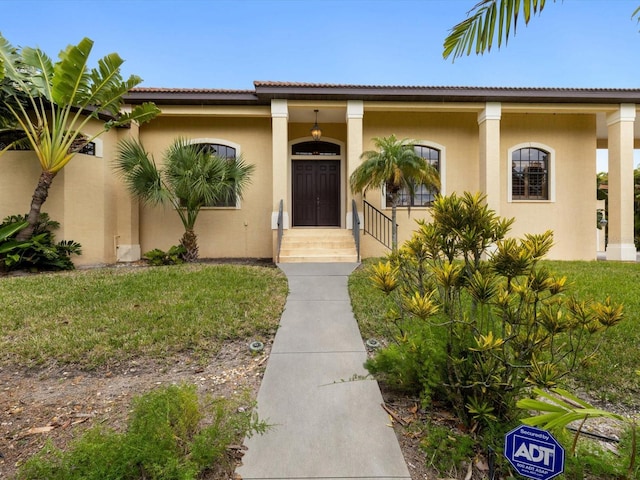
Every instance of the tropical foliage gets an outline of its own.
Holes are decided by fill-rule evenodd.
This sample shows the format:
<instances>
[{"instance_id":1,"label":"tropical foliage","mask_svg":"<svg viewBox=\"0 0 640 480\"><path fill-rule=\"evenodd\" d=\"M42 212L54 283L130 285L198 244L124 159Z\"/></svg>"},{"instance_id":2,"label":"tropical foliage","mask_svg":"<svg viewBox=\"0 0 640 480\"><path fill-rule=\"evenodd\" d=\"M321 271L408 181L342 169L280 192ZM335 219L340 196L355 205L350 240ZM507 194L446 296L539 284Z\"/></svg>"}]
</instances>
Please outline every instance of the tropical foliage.
<instances>
[{"instance_id":1,"label":"tropical foliage","mask_svg":"<svg viewBox=\"0 0 640 480\"><path fill-rule=\"evenodd\" d=\"M147 260L149 264L153 266L174 265L180 264L184 262L183 258L186 253L186 249L181 245L173 245L166 252L157 248L144 253L143 258Z\"/></svg>"},{"instance_id":2,"label":"tropical foliage","mask_svg":"<svg viewBox=\"0 0 640 480\"><path fill-rule=\"evenodd\" d=\"M528 24L532 16L542 12L545 6L546 0L481 0L469 11L466 19L453 27L444 42L444 48L443 57L446 59L453 55L453 59L473 53L480 54L490 50L496 41L499 49L503 42L507 43L511 34L515 35L519 19L524 17L524 23Z\"/></svg>"},{"instance_id":3,"label":"tropical foliage","mask_svg":"<svg viewBox=\"0 0 640 480\"><path fill-rule=\"evenodd\" d=\"M188 140L179 138L164 152L164 168L159 168L150 154L146 152L142 144L134 140L126 140L120 143L116 163L116 170L124 179L131 193L143 201L152 204L170 204L178 214L185 230L180 243L185 249L184 261L195 261L198 257L197 236L194 229L201 208L231 198L241 197L256 166L245 163L242 158L228 159L213 154L207 149L197 144L191 144Z\"/></svg>"},{"instance_id":4,"label":"tropical foliage","mask_svg":"<svg viewBox=\"0 0 640 480\"><path fill-rule=\"evenodd\" d=\"M67 451L61 451L49 443L37 454L20 467L18 476L19 480L32 480L46 478L52 480L80 480L93 479L108 480L131 479L191 479L202 478L206 475L212 478L221 478L223 467L227 467L234 460L229 452L231 444L238 442L246 435L265 432L269 427L245 406L247 402L239 394L232 398L200 398L194 384L183 384L160 387L134 398L131 412L126 431L121 433L98 424L75 440Z\"/></svg>"},{"instance_id":5,"label":"tropical foliage","mask_svg":"<svg viewBox=\"0 0 640 480\"><path fill-rule=\"evenodd\" d=\"M391 300L386 320L394 341L366 363L370 371L386 380L396 376L394 385L420 393L425 404L434 398L451 406L462 423L486 445L500 437L520 417L516 402L529 394L530 387L555 388L561 386L578 367L593 360L608 330L623 320L623 308L607 298L602 301L584 300L572 295L567 277L554 275L541 261L553 246L552 232L525 236L519 240L506 237L513 220L501 218L488 208L482 195L466 193L437 198L432 206L432 222L420 222L412 238L384 262L371 268L372 283Z\"/></svg>"},{"instance_id":6,"label":"tropical foliage","mask_svg":"<svg viewBox=\"0 0 640 480\"><path fill-rule=\"evenodd\" d=\"M536 388L532 390L535 398L524 398L517 403L518 407L527 411L537 411L542 413L523 419L523 423L551 430L563 428L574 422L579 424L574 436L571 448L571 456L575 455L579 436L588 419L606 418L614 420L627 427L630 436L629 461L627 468L627 478L637 478L639 471L636 463L638 452L637 432L638 428L637 421L631 417L619 414L598 408L581 399L564 389L554 388L547 391Z\"/></svg>"},{"instance_id":7,"label":"tropical foliage","mask_svg":"<svg viewBox=\"0 0 640 480\"><path fill-rule=\"evenodd\" d=\"M0 227L0 263L4 262L5 257L14 255L14 252L23 247L26 242L18 242L12 238L17 232L26 227L28 223L25 221L23 222L12 222L7 224L3 223Z\"/></svg>"},{"instance_id":8,"label":"tropical foliage","mask_svg":"<svg viewBox=\"0 0 640 480\"><path fill-rule=\"evenodd\" d=\"M0 34L0 74L2 102L15 123L22 131L40 163L42 171L32 198L30 210L27 219L29 225L18 233L18 240L25 240L31 237L38 221L41 208L47 197L51 183L58 172L87 144L111 128L135 122L145 122L156 116L160 111L152 104L137 105L130 113L121 113L124 95L143 80L133 75L124 81L119 70L124 61L115 53L108 54L99 60L96 68L89 68L89 57L94 43L85 37L76 45L71 45L60 52L58 61L54 63L41 49L25 47L17 50ZM88 123L96 119L100 121L90 129Z\"/></svg>"},{"instance_id":9,"label":"tropical foliage","mask_svg":"<svg viewBox=\"0 0 640 480\"><path fill-rule=\"evenodd\" d=\"M391 202L392 212L392 250L397 251L397 208L400 198L400 193L405 189L412 197L418 186L424 185L435 190L440 188L439 173L428 161L416 153L414 149L415 141L408 139L399 139L393 134L388 137L376 137L372 139L377 150L365 151L361 156L362 162L350 176L350 188L353 193L365 193L370 189L376 189L384 187L387 195Z\"/></svg>"},{"instance_id":10,"label":"tropical foliage","mask_svg":"<svg viewBox=\"0 0 640 480\"><path fill-rule=\"evenodd\" d=\"M80 255L82 252L80 244L72 240L56 242L54 231L60 227L59 223L50 219L46 213L41 213L32 235L28 240L18 240L15 235L27 226L26 216L20 215L7 216L0 225L0 270L19 270L42 271L71 270L75 268L71 259L71 255Z\"/></svg>"},{"instance_id":11,"label":"tropical foliage","mask_svg":"<svg viewBox=\"0 0 640 480\"><path fill-rule=\"evenodd\" d=\"M443 55L445 59L450 57L454 60L459 57L472 54L480 54L490 51L495 42L499 49L503 42L507 43L511 35L515 36L519 20L523 18L526 26L532 17L542 12L547 0L481 0L467 13L467 18L453 27L445 39ZM632 16L640 22L640 6L633 11Z\"/></svg>"}]
</instances>

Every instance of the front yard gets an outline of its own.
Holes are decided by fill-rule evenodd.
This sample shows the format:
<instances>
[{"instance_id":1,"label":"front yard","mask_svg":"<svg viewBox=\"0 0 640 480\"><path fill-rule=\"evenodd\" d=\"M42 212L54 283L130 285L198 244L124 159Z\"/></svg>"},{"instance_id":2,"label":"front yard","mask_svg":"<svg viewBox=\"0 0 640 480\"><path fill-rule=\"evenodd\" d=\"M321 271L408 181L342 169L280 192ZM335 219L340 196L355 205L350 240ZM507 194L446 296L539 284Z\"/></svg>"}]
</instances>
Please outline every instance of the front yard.
<instances>
[{"instance_id":1,"label":"front yard","mask_svg":"<svg viewBox=\"0 0 640 480\"><path fill-rule=\"evenodd\" d=\"M182 383L195 384L200 394L236 399L241 410L249 411L259 386L271 340L275 334L287 292L286 277L276 268L255 266L194 264L170 267L125 267L0 278L0 390L0 478L12 478L18 466L43 447L48 439L62 449L89 428L99 425L120 430L126 422L133 398L157 388ZM262 355L251 354L247 345L254 340L262 341L266 347ZM221 472L211 472L209 478L220 478ZM229 451L227 457L232 462L235 451ZM228 463L226 474L234 469Z\"/></svg>"}]
</instances>

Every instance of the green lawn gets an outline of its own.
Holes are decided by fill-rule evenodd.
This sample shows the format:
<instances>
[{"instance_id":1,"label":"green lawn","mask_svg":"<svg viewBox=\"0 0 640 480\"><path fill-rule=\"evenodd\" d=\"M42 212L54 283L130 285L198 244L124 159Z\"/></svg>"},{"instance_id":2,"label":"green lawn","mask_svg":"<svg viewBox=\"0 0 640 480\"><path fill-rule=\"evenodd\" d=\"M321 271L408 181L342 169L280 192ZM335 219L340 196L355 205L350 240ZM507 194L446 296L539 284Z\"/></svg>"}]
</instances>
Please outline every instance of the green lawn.
<instances>
[{"instance_id":1,"label":"green lawn","mask_svg":"<svg viewBox=\"0 0 640 480\"><path fill-rule=\"evenodd\" d=\"M160 359L174 354L187 352L197 359L206 357L218 351L223 342L230 340L258 339L275 331L284 305L287 291L286 277L277 269L253 266L192 264L178 266L146 268L110 268L28 276L0 278L0 363L31 367L47 363L74 364L80 368L91 369L106 365L115 360L120 361L143 356Z\"/></svg>"},{"instance_id":2,"label":"green lawn","mask_svg":"<svg viewBox=\"0 0 640 480\"><path fill-rule=\"evenodd\" d=\"M640 377L635 372L640 369L640 265L633 263L607 262L576 262L546 261L547 265L558 274L567 276L569 282L573 283L572 291L581 299L603 300L609 295L614 302L623 303L625 310L625 320L607 333L606 341L602 345L598 357L588 366L578 371L575 377L579 385L588 390L590 394L601 400L623 403L635 409L640 409ZM376 261L370 260L351 276L349 285L353 308L364 338L384 338L389 333L384 324L384 315L390 305L386 303L384 295L372 287L366 267Z\"/></svg>"},{"instance_id":3,"label":"green lawn","mask_svg":"<svg viewBox=\"0 0 640 480\"><path fill-rule=\"evenodd\" d=\"M552 261L548 263L553 270L566 276L573 284L573 290L579 298L588 299L603 300L609 295L613 301L624 304L625 317L624 321L607 332L607 338L602 344L599 355L592 365L578 372L577 380L601 400L625 403L640 410L640 376L634 373L640 369L640 264L615 262L566 262Z\"/></svg>"}]
</instances>

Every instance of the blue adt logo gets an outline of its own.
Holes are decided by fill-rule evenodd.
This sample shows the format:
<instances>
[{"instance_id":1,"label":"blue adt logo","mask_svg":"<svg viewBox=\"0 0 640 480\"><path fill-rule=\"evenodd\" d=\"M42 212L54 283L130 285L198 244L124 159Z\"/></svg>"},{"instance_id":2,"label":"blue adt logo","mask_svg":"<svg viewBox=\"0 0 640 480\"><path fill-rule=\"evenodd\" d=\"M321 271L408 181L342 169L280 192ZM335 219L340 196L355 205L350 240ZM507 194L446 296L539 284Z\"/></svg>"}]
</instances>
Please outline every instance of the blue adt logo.
<instances>
[{"instance_id":1,"label":"blue adt logo","mask_svg":"<svg viewBox=\"0 0 640 480\"><path fill-rule=\"evenodd\" d=\"M505 437L504 455L519 474L530 479L543 480L548 480L564 472L564 449L549 432L538 428L522 425L509 432Z\"/></svg>"}]
</instances>

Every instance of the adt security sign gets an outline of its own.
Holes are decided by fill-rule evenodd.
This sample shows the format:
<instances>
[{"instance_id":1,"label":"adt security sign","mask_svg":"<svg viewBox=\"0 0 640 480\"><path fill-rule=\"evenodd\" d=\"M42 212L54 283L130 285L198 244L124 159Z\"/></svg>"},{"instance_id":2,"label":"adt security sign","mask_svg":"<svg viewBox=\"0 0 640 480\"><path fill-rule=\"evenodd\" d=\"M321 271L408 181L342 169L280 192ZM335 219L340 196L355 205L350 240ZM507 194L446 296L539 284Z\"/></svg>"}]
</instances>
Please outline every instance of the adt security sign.
<instances>
[{"instance_id":1,"label":"adt security sign","mask_svg":"<svg viewBox=\"0 0 640 480\"><path fill-rule=\"evenodd\" d=\"M542 480L548 480L564 472L564 449L549 432L538 428L522 425L506 434L505 439L504 455L520 475L531 479Z\"/></svg>"}]
</instances>

